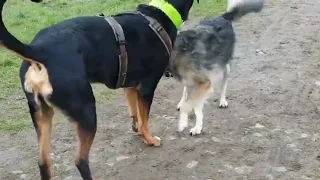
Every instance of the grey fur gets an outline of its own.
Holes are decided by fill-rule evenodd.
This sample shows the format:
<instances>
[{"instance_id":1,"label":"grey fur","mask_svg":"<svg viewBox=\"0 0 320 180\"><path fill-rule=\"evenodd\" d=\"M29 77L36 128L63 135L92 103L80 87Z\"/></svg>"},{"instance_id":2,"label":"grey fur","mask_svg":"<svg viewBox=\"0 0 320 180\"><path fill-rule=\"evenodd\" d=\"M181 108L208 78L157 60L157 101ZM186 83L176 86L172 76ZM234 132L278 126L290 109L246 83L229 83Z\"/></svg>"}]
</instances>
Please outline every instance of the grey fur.
<instances>
[{"instance_id":1,"label":"grey fur","mask_svg":"<svg viewBox=\"0 0 320 180\"><path fill-rule=\"evenodd\" d=\"M191 67L198 71L205 70L212 70L213 66L219 65L223 68L231 59L233 54L235 41L235 34L232 25L232 21L252 12L260 12L262 9L264 4L264 0L228 0L228 11L220 16L203 20L194 28L192 29L179 32L175 42L169 66L170 71L175 78L181 80L181 74L179 73L179 69L186 68L187 65L190 70Z\"/></svg>"},{"instance_id":2,"label":"grey fur","mask_svg":"<svg viewBox=\"0 0 320 180\"><path fill-rule=\"evenodd\" d=\"M169 65L169 69L173 76L176 79L184 84L183 94L180 102L177 107L181 111L178 131L182 131L188 124L187 116L190 111L194 109L197 121L195 127L190 130L191 135L200 134L202 127L202 110L204 102L215 86L216 80L222 80L221 87L222 91L221 93L219 106L225 108L228 106L225 95L226 93L228 77L230 73L230 62L233 56L235 41L236 43L235 33L233 29L232 22L251 12L259 12L263 9L264 0L228 0L228 10L220 16L203 20L194 28L187 30L180 31L175 41ZM191 91L191 96L187 95Z\"/></svg>"}]
</instances>

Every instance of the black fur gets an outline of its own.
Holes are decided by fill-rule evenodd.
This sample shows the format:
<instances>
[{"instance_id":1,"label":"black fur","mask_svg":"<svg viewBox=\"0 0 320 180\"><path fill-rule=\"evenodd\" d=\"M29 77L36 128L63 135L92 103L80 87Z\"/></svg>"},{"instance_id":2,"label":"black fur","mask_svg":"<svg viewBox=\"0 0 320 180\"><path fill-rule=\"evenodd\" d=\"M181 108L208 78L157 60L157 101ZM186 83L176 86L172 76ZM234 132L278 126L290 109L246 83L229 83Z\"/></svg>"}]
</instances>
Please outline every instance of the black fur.
<instances>
[{"instance_id":1,"label":"black fur","mask_svg":"<svg viewBox=\"0 0 320 180\"><path fill-rule=\"evenodd\" d=\"M78 124L79 128L94 134L97 126L95 100L90 83L104 83L108 88L115 89L118 76L118 61L119 47L115 40L114 34L112 29L103 17L95 16L90 16L78 17L66 20L42 30L35 36L30 45L22 43L9 33L5 27L2 20L2 15L0 15L0 45L15 52L23 57L42 63L47 68L50 82L53 88L53 92L49 100L52 104L60 109L73 120ZM121 24L124 31L127 43L128 63L127 77L124 87L135 87L140 83L139 95L147 106L151 106L156 87L168 64L169 56L164 46L156 34L149 28L147 20L139 14L123 14L114 15L115 19ZM168 33L172 42L174 42L177 34L177 29L166 15L159 9L146 5L140 4L136 10L144 14L152 17L158 21ZM170 3L178 10L184 20L188 19L188 14L194 0L166 0ZM32 119L34 120L34 114L39 108L34 100L34 95L25 91L29 106ZM81 162L78 167L81 174L84 179L89 179L90 174L89 165ZM24 61L21 66L20 71L20 77L22 85L25 83L25 75L30 65L28 61ZM3 6L6 0L0 0L0 8L2 13ZM40 0L31 0L35 2L40 2Z\"/></svg>"}]
</instances>

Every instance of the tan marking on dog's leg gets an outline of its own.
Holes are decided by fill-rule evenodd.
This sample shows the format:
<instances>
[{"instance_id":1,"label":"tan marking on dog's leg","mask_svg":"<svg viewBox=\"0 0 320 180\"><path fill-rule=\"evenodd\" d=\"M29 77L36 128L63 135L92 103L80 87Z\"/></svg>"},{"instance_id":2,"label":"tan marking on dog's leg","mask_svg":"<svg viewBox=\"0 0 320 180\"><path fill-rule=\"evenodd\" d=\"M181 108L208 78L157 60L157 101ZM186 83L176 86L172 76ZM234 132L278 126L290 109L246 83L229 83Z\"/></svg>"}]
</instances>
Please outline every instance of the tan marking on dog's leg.
<instances>
[{"instance_id":1,"label":"tan marking on dog's leg","mask_svg":"<svg viewBox=\"0 0 320 180\"><path fill-rule=\"evenodd\" d=\"M50 179L53 175L52 170L52 162L50 157L51 141L52 120L54 113L53 108L50 107L46 105L42 105L41 107L41 111L36 112L35 115L35 119L37 132L39 147L39 165L40 171L42 178L46 179Z\"/></svg>"},{"instance_id":2,"label":"tan marking on dog's leg","mask_svg":"<svg viewBox=\"0 0 320 180\"><path fill-rule=\"evenodd\" d=\"M92 179L91 172L89 166L89 155L91 147L93 143L94 138L96 133L96 130L95 130L91 132L83 129L77 124L76 123L76 128L77 132L79 145L78 146L78 152L76 158L75 163L83 179L90 180Z\"/></svg>"},{"instance_id":3,"label":"tan marking on dog's leg","mask_svg":"<svg viewBox=\"0 0 320 180\"><path fill-rule=\"evenodd\" d=\"M134 88L124 88L126 99L127 99L128 107L129 114L132 119L132 130L136 132L138 132L139 135L141 135L141 129L137 128L140 127L141 127L142 122L138 123L137 112L137 105L138 91ZM138 125L139 123L140 125L140 126Z\"/></svg>"},{"instance_id":4,"label":"tan marking on dog's leg","mask_svg":"<svg viewBox=\"0 0 320 180\"><path fill-rule=\"evenodd\" d=\"M221 91L220 100L219 107L222 108L226 108L228 107L228 103L226 99L226 93L227 87L227 83L230 72L230 66L228 63L225 68L223 73L223 77L221 87Z\"/></svg>"},{"instance_id":5,"label":"tan marking on dog's leg","mask_svg":"<svg viewBox=\"0 0 320 180\"><path fill-rule=\"evenodd\" d=\"M150 106L144 102L143 98L138 94L137 108L138 122L140 122L143 124L138 123L138 128L141 128L141 135L144 140L148 145L159 146L160 146L160 138L155 136L156 137L152 137L150 134L148 127L149 116Z\"/></svg>"},{"instance_id":6,"label":"tan marking on dog's leg","mask_svg":"<svg viewBox=\"0 0 320 180\"><path fill-rule=\"evenodd\" d=\"M177 106L177 110L180 111L181 106L183 106L183 105L187 99L188 98L187 94L188 96L188 91L186 86L184 86L182 96L180 101Z\"/></svg>"},{"instance_id":7,"label":"tan marking on dog's leg","mask_svg":"<svg viewBox=\"0 0 320 180\"><path fill-rule=\"evenodd\" d=\"M34 93L35 100L38 105L40 103L38 98L38 94L40 94L44 97L44 101L50 106L51 106L50 102L46 99L52 94L53 90L52 86L49 80L49 76L47 70L43 64L37 63L39 64L32 63L29 67L25 75L25 79L24 86L25 90L30 93Z\"/></svg>"}]
</instances>

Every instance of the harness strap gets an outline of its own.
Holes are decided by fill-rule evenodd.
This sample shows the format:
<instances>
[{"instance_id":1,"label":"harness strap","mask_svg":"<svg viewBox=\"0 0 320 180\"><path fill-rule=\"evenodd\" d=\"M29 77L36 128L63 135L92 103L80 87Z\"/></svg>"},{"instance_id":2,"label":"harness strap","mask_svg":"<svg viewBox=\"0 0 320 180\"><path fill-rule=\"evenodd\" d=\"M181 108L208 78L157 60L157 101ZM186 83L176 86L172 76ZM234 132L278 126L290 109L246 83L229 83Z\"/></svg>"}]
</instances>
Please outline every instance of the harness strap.
<instances>
[{"instance_id":1,"label":"harness strap","mask_svg":"<svg viewBox=\"0 0 320 180\"><path fill-rule=\"evenodd\" d=\"M120 53L119 56L119 71L117 83L116 88L119 88L123 86L125 82L127 74L128 58L127 52L126 49L126 42L124 33L122 27L113 17L109 16L103 18L109 23L113 30L115 37L116 40L119 44ZM130 14L139 14L141 15L149 21L149 26L159 38L165 47L169 56L170 56L173 46L172 48L172 43L169 35L168 34L159 22L151 17L141 13L142 12L139 12L135 13L127 13ZM99 16L104 16L103 14L99 14Z\"/></svg>"},{"instance_id":2,"label":"harness strap","mask_svg":"<svg viewBox=\"0 0 320 180\"><path fill-rule=\"evenodd\" d=\"M170 56L171 52L173 47L172 48L172 43L170 38L168 34L159 22L151 17L141 13L142 12L137 12L140 14L144 17L149 21L149 26L155 33L157 35L164 45L166 49L169 56Z\"/></svg>"},{"instance_id":3,"label":"harness strap","mask_svg":"<svg viewBox=\"0 0 320 180\"><path fill-rule=\"evenodd\" d=\"M116 88L119 88L123 86L125 82L127 73L128 59L128 57L126 49L126 41L125 36L123 30L121 26L113 17L109 16L104 19L109 23L113 30L115 37L116 40L119 44L120 53L118 57L119 59L119 71L118 78L116 86Z\"/></svg>"}]
</instances>

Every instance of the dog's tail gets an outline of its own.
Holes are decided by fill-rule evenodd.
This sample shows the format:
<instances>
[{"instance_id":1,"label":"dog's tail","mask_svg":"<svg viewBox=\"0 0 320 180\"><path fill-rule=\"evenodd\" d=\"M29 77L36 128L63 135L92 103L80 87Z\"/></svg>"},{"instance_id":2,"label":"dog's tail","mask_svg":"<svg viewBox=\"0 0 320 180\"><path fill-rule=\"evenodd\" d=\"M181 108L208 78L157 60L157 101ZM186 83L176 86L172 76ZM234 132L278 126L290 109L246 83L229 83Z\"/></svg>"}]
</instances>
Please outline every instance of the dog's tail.
<instances>
[{"instance_id":1,"label":"dog's tail","mask_svg":"<svg viewBox=\"0 0 320 180\"><path fill-rule=\"evenodd\" d=\"M3 19L2 14L4 5L7 0L0 0L0 46L2 46L6 48L11 51L12 51L23 59L30 62L41 62L41 59L36 57L37 51L31 45L25 44L20 41L13 36L6 28L3 22ZM36 2L40 2L43 0L32 0L30 1Z\"/></svg>"},{"instance_id":2,"label":"dog's tail","mask_svg":"<svg viewBox=\"0 0 320 180\"><path fill-rule=\"evenodd\" d=\"M261 11L263 8L264 4L264 0L228 0L228 7L227 12L222 15L223 18L227 20L232 21L236 20L249 13L253 12L257 13Z\"/></svg>"}]
</instances>

